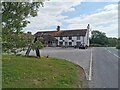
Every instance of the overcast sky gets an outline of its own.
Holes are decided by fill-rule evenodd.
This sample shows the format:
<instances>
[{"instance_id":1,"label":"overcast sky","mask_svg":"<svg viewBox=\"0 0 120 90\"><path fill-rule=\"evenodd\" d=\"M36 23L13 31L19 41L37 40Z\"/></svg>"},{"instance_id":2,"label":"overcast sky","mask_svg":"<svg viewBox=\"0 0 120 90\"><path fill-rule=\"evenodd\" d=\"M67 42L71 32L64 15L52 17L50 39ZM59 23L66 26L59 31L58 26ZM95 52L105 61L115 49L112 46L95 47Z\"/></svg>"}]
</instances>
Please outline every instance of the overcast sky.
<instances>
[{"instance_id":1,"label":"overcast sky","mask_svg":"<svg viewBox=\"0 0 120 90\"><path fill-rule=\"evenodd\" d=\"M55 0L52 0L44 2L44 7L40 7L39 11L38 12L38 16L30 18L28 19L32 22L24 29L25 32L30 31L34 34L35 33L39 31L54 30L56 30L56 26L60 25L61 26L61 30L68 29L79 29L86 28L88 23L90 24L91 28L91 30L99 30L106 33L107 36L112 37L118 37L118 3L117 1L119 0L106 0L106 2L102 0L59 0L61 1ZM112 2L107 2L110 1Z\"/></svg>"}]
</instances>

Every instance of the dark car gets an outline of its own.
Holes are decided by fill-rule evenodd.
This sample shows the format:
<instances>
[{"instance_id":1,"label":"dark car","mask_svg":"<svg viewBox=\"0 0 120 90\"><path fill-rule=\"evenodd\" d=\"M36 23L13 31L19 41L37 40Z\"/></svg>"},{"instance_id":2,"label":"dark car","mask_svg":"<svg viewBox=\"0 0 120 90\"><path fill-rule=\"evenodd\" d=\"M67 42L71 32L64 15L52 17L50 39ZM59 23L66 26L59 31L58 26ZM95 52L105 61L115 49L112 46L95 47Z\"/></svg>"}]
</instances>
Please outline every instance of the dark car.
<instances>
[{"instance_id":1,"label":"dark car","mask_svg":"<svg viewBox=\"0 0 120 90\"><path fill-rule=\"evenodd\" d=\"M82 45L78 45L74 46L74 48L85 49L87 48L87 46L80 44Z\"/></svg>"},{"instance_id":2,"label":"dark car","mask_svg":"<svg viewBox=\"0 0 120 90\"><path fill-rule=\"evenodd\" d=\"M85 49L87 48L83 45L81 45L80 44L79 49Z\"/></svg>"}]
</instances>

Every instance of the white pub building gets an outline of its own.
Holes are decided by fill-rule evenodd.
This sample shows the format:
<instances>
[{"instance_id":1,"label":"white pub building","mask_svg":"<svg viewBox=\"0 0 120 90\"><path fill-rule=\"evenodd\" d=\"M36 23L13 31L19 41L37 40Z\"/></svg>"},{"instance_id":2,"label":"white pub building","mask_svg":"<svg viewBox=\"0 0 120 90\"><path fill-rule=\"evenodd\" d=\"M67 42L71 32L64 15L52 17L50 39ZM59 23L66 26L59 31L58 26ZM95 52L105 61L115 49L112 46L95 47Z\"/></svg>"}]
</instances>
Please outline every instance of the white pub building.
<instances>
[{"instance_id":1,"label":"white pub building","mask_svg":"<svg viewBox=\"0 0 120 90\"><path fill-rule=\"evenodd\" d=\"M89 46L89 36L90 26L88 23L88 27L87 25L86 29L80 29L66 30L61 30L59 25L58 27L57 25L57 30L53 31L44 31L38 32L34 35L36 36L41 37L43 37L43 41L42 42L47 46L60 46L58 47L65 46L72 47L81 45L88 46Z\"/></svg>"}]
</instances>

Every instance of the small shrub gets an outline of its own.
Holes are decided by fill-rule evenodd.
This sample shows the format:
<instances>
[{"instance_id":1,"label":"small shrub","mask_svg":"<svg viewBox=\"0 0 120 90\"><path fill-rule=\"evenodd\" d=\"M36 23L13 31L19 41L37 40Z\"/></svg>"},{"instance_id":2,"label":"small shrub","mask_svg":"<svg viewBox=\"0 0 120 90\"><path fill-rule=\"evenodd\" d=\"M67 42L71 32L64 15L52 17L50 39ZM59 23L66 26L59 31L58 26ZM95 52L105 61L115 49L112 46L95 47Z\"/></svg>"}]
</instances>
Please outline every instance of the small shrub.
<instances>
[{"instance_id":1,"label":"small shrub","mask_svg":"<svg viewBox=\"0 0 120 90\"><path fill-rule=\"evenodd\" d=\"M94 47L104 47L102 45L98 44L92 44L89 46Z\"/></svg>"},{"instance_id":2,"label":"small shrub","mask_svg":"<svg viewBox=\"0 0 120 90\"><path fill-rule=\"evenodd\" d=\"M116 47L116 49L120 49L120 45L119 43Z\"/></svg>"}]
</instances>

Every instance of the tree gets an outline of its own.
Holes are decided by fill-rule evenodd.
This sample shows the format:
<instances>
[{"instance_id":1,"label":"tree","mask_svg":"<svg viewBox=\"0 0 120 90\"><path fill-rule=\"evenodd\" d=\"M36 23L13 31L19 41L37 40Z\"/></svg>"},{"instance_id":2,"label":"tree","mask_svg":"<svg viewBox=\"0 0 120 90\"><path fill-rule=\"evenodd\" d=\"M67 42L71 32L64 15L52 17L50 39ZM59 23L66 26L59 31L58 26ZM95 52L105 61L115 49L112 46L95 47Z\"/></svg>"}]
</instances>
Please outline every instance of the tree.
<instances>
[{"instance_id":1,"label":"tree","mask_svg":"<svg viewBox=\"0 0 120 90\"><path fill-rule=\"evenodd\" d=\"M21 33L18 34L14 33L11 34L8 40L10 40L8 42L4 42L2 43L3 47L3 51L8 52L6 53L11 53L11 52L15 54L21 51L26 50L26 46L27 47L32 43L33 39L34 38L32 34L26 33L21 32Z\"/></svg>"},{"instance_id":2,"label":"tree","mask_svg":"<svg viewBox=\"0 0 120 90\"><path fill-rule=\"evenodd\" d=\"M109 37L108 40L108 46L112 47L116 47L116 46L118 43L118 39L117 38L113 38Z\"/></svg>"},{"instance_id":3,"label":"tree","mask_svg":"<svg viewBox=\"0 0 120 90\"><path fill-rule=\"evenodd\" d=\"M106 46L108 43L108 39L105 34L105 33L98 31L92 31L91 41L90 39L91 44L98 44L104 46Z\"/></svg>"},{"instance_id":4,"label":"tree","mask_svg":"<svg viewBox=\"0 0 120 90\"><path fill-rule=\"evenodd\" d=\"M31 50L36 50L36 56L40 57L39 54L40 56L39 49L41 49L45 46L41 43L42 39L43 38L38 38L38 40L33 43L31 47L33 49Z\"/></svg>"},{"instance_id":5,"label":"tree","mask_svg":"<svg viewBox=\"0 0 120 90\"><path fill-rule=\"evenodd\" d=\"M43 4L42 2L35 2L31 3L27 2L3 2L2 5L2 25L3 31L9 32L7 31L14 31L18 32L24 28L22 27L26 27L28 23L31 23L25 18L28 18L32 16L33 17L37 16L37 12L40 5L44 5Z\"/></svg>"},{"instance_id":6,"label":"tree","mask_svg":"<svg viewBox=\"0 0 120 90\"><path fill-rule=\"evenodd\" d=\"M118 38L118 41L116 47L118 49L120 49L120 38Z\"/></svg>"},{"instance_id":7,"label":"tree","mask_svg":"<svg viewBox=\"0 0 120 90\"><path fill-rule=\"evenodd\" d=\"M35 2L31 3L27 2L3 2L2 5L2 40L3 52L11 52L16 53L16 50L19 49L24 48L32 42L32 36L30 35L29 34L30 38L28 38L28 34L22 33L21 29L22 30L25 26L26 27L29 22L30 24L30 21L26 18L33 17L37 16L37 12L40 6L44 4L43 3L42 1L40 2Z\"/></svg>"}]
</instances>

